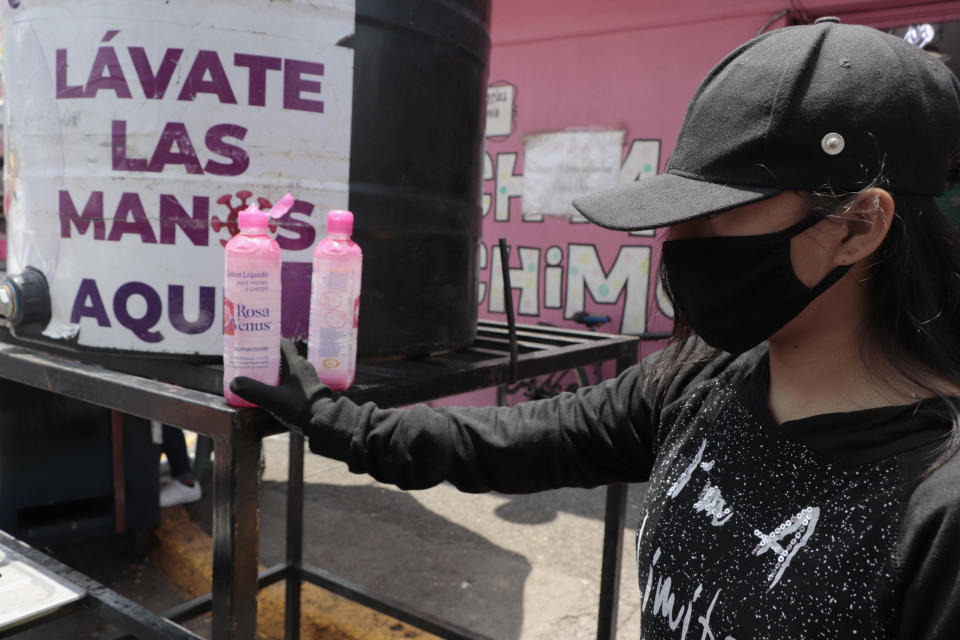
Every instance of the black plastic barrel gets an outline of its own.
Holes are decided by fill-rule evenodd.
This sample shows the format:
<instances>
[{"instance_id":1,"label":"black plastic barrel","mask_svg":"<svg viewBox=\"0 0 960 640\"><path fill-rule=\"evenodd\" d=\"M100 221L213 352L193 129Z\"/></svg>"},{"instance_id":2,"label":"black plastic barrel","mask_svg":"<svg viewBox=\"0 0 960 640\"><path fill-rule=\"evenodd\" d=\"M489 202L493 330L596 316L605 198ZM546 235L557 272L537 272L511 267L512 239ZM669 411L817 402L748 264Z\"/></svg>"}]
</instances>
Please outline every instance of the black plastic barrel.
<instances>
[{"instance_id":1,"label":"black plastic barrel","mask_svg":"<svg viewBox=\"0 0 960 640\"><path fill-rule=\"evenodd\" d=\"M358 0L356 6L356 32L350 43L355 52L349 205L355 216L355 239L364 251L358 351L360 357L415 356L470 345L476 334L478 277L477 262L481 230L481 206L486 89L488 75L490 0Z\"/></svg>"}]
</instances>

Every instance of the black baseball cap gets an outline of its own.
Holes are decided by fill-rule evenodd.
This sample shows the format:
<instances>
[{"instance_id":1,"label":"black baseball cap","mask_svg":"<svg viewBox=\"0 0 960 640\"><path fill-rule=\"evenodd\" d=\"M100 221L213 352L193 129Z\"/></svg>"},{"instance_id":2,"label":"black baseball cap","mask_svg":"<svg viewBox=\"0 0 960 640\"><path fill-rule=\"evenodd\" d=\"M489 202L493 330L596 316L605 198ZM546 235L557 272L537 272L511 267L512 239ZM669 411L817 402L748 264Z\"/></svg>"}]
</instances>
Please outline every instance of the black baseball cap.
<instances>
[{"instance_id":1,"label":"black baseball cap","mask_svg":"<svg viewBox=\"0 0 960 640\"><path fill-rule=\"evenodd\" d=\"M951 157L960 136L960 83L950 70L934 56L901 39L869 27L840 24L836 18L821 18L815 24L781 28L754 38L725 57L701 83L691 100L665 173L576 199L573 204L591 222L615 230L644 230L671 225L769 198L785 190L854 192L883 177L883 186L895 194L941 196L946 185Z\"/></svg>"}]
</instances>

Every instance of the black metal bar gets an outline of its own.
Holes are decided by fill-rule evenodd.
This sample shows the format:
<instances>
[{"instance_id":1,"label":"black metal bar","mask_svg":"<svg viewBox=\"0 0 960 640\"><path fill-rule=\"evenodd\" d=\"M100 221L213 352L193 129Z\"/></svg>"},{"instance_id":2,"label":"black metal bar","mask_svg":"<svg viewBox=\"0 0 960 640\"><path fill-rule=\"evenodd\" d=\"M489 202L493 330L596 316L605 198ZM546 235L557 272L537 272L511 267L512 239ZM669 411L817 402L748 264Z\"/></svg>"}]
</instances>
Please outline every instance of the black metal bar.
<instances>
[{"instance_id":1,"label":"black metal bar","mask_svg":"<svg viewBox=\"0 0 960 640\"><path fill-rule=\"evenodd\" d=\"M620 571L623 565L623 532L627 514L627 484L615 483L607 486L606 505L604 509L603 528L603 553L600 570L600 602L597 612L597 640L614 640L617 636L617 614L620 598ZM637 362L637 350L632 353L625 353L617 359L617 375L621 374Z\"/></svg>"},{"instance_id":2,"label":"black metal bar","mask_svg":"<svg viewBox=\"0 0 960 640\"><path fill-rule=\"evenodd\" d=\"M164 612L163 615L172 620L179 622L189 620L200 616L211 611L212 607L212 593L208 593L180 604Z\"/></svg>"},{"instance_id":3,"label":"black metal bar","mask_svg":"<svg viewBox=\"0 0 960 640\"><path fill-rule=\"evenodd\" d=\"M163 616L178 622L191 619L210 612L212 608L212 591L198 597L182 603L164 612ZM257 583L258 591L286 578L291 574L290 568L285 565L276 565L266 570L262 571L258 574Z\"/></svg>"},{"instance_id":4,"label":"black metal bar","mask_svg":"<svg viewBox=\"0 0 960 640\"><path fill-rule=\"evenodd\" d=\"M597 640L612 640L616 638L620 580L622 565L623 534L626 516L627 484L615 483L607 486L604 525L604 532L599 606L598 611ZM621 373L637 362L637 352L631 357L628 353L616 360L617 375Z\"/></svg>"},{"instance_id":5,"label":"black metal bar","mask_svg":"<svg viewBox=\"0 0 960 640\"><path fill-rule=\"evenodd\" d=\"M126 502L123 429L123 415L116 411L111 411L111 438L114 503L114 532L120 534L125 533L127 528L126 519Z\"/></svg>"},{"instance_id":6,"label":"black metal bar","mask_svg":"<svg viewBox=\"0 0 960 640\"><path fill-rule=\"evenodd\" d=\"M213 618L212 635L214 640L254 640L256 628L257 565L259 507L258 502L259 468L261 440L249 411L241 411L232 416L230 437L215 437L213 516Z\"/></svg>"},{"instance_id":7,"label":"black metal bar","mask_svg":"<svg viewBox=\"0 0 960 640\"><path fill-rule=\"evenodd\" d=\"M529 340L523 340L519 339L521 336L514 334L512 338L508 336L501 337L495 336L479 336L473 345L495 349L500 347L504 347L509 350L517 349L518 355L521 350L525 352L545 351L562 346L555 343L546 343ZM577 340L567 344L583 344L583 341ZM511 368L514 364L511 360Z\"/></svg>"},{"instance_id":8,"label":"black metal bar","mask_svg":"<svg viewBox=\"0 0 960 640\"><path fill-rule=\"evenodd\" d=\"M616 636L617 614L619 599L619 588L622 559L623 534L626 508L627 486L622 483L614 483L607 486L600 591L597 633L597 640L614 640Z\"/></svg>"},{"instance_id":9,"label":"black metal bar","mask_svg":"<svg viewBox=\"0 0 960 640\"><path fill-rule=\"evenodd\" d=\"M301 592L302 581L300 575L300 570L302 563L303 538L304 484L304 438L301 434L291 431L289 435L289 448L287 501L286 562L288 566L293 568L286 581L285 604L285 640L300 640Z\"/></svg>"},{"instance_id":10,"label":"black metal bar","mask_svg":"<svg viewBox=\"0 0 960 640\"><path fill-rule=\"evenodd\" d=\"M105 369L99 366L74 361L30 348L0 342L0 376L8 379L132 415L161 422L200 430L204 433L229 437L229 417L236 411L226 405L222 397L169 384Z\"/></svg>"},{"instance_id":11,"label":"black metal bar","mask_svg":"<svg viewBox=\"0 0 960 640\"><path fill-rule=\"evenodd\" d=\"M502 355L502 350L483 347L479 347L475 345L472 345L466 349L461 353L474 354L481 357L498 357Z\"/></svg>"},{"instance_id":12,"label":"black metal bar","mask_svg":"<svg viewBox=\"0 0 960 640\"><path fill-rule=\"evenodd\" d=\"M586 331L542 325L517 325L516 330L518 335L544 346L553 347L555 357L565 357L567 347L590 346L601 351L593 354L593 362L610 358L604 354L617 351L625 345L639 345L639 337ZM508 323L486 320L478 322L478 336L487 339L502 338L508 330Z\"/></svg>"},{"instance_id":13,"label":"black metal bar","mask_svg":"<svg viewBox=\"0 0 960 640\"><path fill-rule=\"evenodd\" d=\"M503 283L505 309L508 323L510 365L508 381L512 383L518 380L518 348L516 334L516 328L513 304L513 298L510 274L507 243L505 238L499 238L500 259Z\"/></svg>"},{"instance_id":14,"label":"black metal bar","mask_svg":"<svg viewBox=\"0 0 960 640\"><path fill-rule=\"evenodd\" d=\"M569 344L589 344L601 348L609 348L624 342L633 342L638 338L595 332L587 332L550 326L520 325L516 328L518 336L538 343L542 346L548 346L558 350L557 355L562 355L563 349ZM491 324L477 334L483 338L491 339L498 337L504 338L508 328L506 323Z\"/></svg>"},{"instance_id":15,"label":"black metal bar","mask_svg":"<svg viewBox=\"0 0 960 640\"><path fill-rule=\"evenodd\" d=\"M201 640L203 639L173 622L150 611L141 605L121 595L53 558L33 548L3 531L0 531L0 547L6 552L28 563L46 570L75 585L87 593L81 605L93 610L105 620L143 640Z\"/></svg>"},{"instance_id":16,"label":"black metal bar","mask_svg":"<svg viewBox=\"0 0 960 640\"><path fill-rule=\"evenodd\" d=\"M212 607L212 591L182 603L162 613L162 616L176 622L180 622L192 619L211 611ZM276 565L268 569L260 572L257 580L258 590L287 578L291 573L291 569L286 565ZM124 633L104 637L100 640L135 640L131 635Z\"/></svg>"},{"instance_id":17,"label":"black metal bar","mask_svg":"<svg viewBox=\"0 0 960 640\"><path fill-rule=\"evenodd\" d=\"M488 637L414 609L401 602L377 593L311 565L303 564L300 569L300 574L304 580L422 630L447 640L492 640Z\"/></svg>"},{"instance_id":18,"label":"black metal bar","mask_svg":"<svg viewBox=\"0 0 960 640\"><path fill-rule=\"evenodd\" d=\"M280 563L262 571L258 575L257 583L260 590L278 582L285 580L292 575L296 575L297 571L292 567L284 563Z\"/></svg>"},{"instance_id":19,"label":"black metal bar","mask_svg":"<svg viewBox=\"0 0 960 640\"><path fill-rule=\"evenodd\" d=\"M195 476L199 479L203 478L212 467L211 456L213 448L213 443L210 437L199 433L196 443L193 470Z\"/></svg>"},{"instance_id":20,"label":"black metal bar","mask_svg":"<svg viewBox=\"0 0 960 640\"><path fill-rule=\"evenodd\" d=\"M526 336L553 346L562 346L569 343L598 342L598 332L585 331L561 327L556 327L548 325L537 325L535 328L529 325L525 328L519 327L515 328L518 336ZM478 336L505 335L509 327L486 321L478 331ZM610 334L599 334L605 336Z\"/></svg>"}]
</instances>

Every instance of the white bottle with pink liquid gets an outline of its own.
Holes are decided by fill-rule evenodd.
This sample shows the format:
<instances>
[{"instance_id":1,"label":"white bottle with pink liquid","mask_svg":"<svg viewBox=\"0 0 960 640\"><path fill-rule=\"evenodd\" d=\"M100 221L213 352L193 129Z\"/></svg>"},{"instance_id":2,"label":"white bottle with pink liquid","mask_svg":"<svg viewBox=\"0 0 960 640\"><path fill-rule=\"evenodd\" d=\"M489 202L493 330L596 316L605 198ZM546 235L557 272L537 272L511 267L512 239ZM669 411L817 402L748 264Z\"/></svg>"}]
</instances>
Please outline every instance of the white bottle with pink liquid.
<instances>
[{"instance_id":1,"label":"white bottle with pink liquid","mask_svg":"<svg viewBox=\"0 0 960 640\"><path fill-rule=\"evenodd\" d=\"M327 217L327 237L316 245L314 252L308 345L308 360L313 364L321 381L335 391L345 390L353 384L356 366L357 334L362 263L362 250L351 238L353 227L353 215L350 211L330 210Z\"/></svg>"},{"instance_id":2,"label":"white bottle with pink liquid","mask_svg":"<svg viewBox=\"0 0 960 640\"><path fill-rule=\"evenodd\" d=\"M229 383L235 376L245 376L270 385L279 385L280 366L281 312L281 252L277 243L269 234L269 217L279 217L288 210L294 201L292 195L287 194L267 214L253 204L238 214L240 232L229 241L225 248L224 330L224 397L229 405L240 407L256 406L231 393Z\"/></svg>"}]
</instances>

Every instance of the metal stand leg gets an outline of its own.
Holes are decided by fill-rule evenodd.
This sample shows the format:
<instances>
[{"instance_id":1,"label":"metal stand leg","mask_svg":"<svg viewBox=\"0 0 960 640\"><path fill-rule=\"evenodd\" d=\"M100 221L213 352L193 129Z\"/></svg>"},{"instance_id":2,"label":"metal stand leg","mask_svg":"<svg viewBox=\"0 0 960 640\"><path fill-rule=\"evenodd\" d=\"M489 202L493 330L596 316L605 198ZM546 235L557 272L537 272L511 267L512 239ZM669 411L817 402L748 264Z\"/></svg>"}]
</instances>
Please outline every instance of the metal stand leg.
<instances>
[{"instance_id":1,"label":"metal stand leg","mask_svg":"<svg viewBox=\"0 0 960 640\"><path fill-rule=\"evenodd\" d=\"M292 431L289 435L289 456L287 502L287 528L286 563L290 570L286 578L285 607L285 640L299 640L300 633L303 531L303 514L304 482L303 478L304 460L304 437Z\"/></svg>"},{"instance_id":2,"label":"metal stand leg","mask_svg":"<svg viewBox=\"0 0 960 640\"><path fill-rule=\"evenodd\" d=\"M115 533L120 534L126 533L127 527L126 521L125 470L124 465L123 416L119 411L111 410L111 432L113 467L114 511Z\"/></svg>"},{"instance_id":3,"label":"metal stand leg","mask_svg":"<svg viewBox=\"0 0 960 640\"><path fill-rule=\"evenodd\" d=\"M628 487L624 482L607 485L606 496L605 520L597 633L597 640L612 640L616 639L620 579L622 560L623 533L625 524ZM636 352L617 357L615 370L618 375L637 363Z\"/></svg>"},{"instance_id":4,"label":"metal stand leg","mask_svg":"<svg viewBox=\"0 0 960 640\"><path fill-rule=\"evenodd\" d=\"M604 536L597 635L597 640L613 640L616 636L617 616L623 537L626 507L627 484L617 483L607 486Z\"/></svg>"},{"instance_id":5,"label":"metal stand leg","mask_svg":"<svg viewBox=\"0 0 960 640\"><path fill-rule=\"evenodd\" d=\"M259 467L261 442L255 428L246 417L247 411L235 413L232 425L233 438L217 438L214 467L213 532L214 546L213 569L213 626L212 633L214 640L254 640L256 630L257 598L259 508L258 501Z\"/></svg>"},{"instance_id":6,"label":"metal stand leg","mask_svg":"<svg viewBox=\"0 0 960 640\"><path fill-rule=\"evenodd\" d=\"M213 446L213 441L211 437L202 434L198 434L196 443L193 467L193 473L197 479L203 478L208 469L211 467L211 454Z\"/></svg>"}]
</instances>

